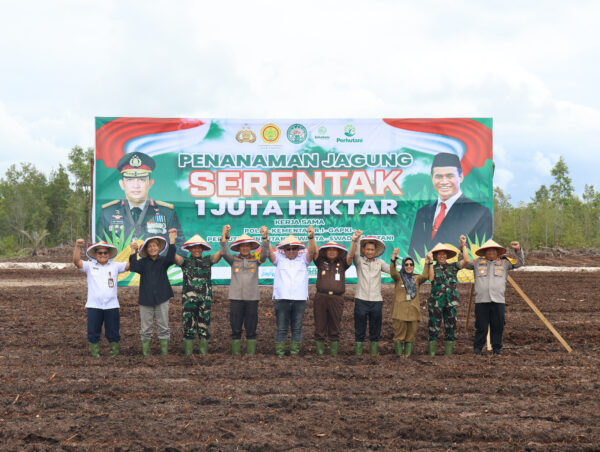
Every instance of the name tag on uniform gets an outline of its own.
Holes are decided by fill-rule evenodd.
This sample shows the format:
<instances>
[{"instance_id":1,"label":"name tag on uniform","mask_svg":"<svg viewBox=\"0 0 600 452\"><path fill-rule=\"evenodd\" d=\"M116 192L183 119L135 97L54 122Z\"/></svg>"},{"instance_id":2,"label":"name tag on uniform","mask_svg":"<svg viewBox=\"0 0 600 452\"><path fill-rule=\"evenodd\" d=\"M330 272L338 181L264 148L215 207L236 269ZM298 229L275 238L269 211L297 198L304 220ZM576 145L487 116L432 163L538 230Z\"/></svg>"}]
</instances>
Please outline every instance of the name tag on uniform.
<instances>
[{"instance_id":1,"label":"name tag on uniform","mask_svg":"<svg viewBox=\"0 0 600 452\"><path fill-rule=\"evenodd\" d=\"M338 273L335 274L335 279L336 281L340 281L340 274Z\"/></svg>"}]
</instances>

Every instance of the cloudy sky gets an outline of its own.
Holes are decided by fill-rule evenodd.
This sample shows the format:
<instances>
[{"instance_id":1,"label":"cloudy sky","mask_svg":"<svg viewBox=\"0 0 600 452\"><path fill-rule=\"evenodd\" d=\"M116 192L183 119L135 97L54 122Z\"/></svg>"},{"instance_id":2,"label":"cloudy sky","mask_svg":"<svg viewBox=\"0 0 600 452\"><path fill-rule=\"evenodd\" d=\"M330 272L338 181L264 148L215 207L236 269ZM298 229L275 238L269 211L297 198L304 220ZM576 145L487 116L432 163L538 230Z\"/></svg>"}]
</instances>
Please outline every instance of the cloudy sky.
<instances>
[{"instance_id":1,"label":"cloudy sky","mask_svg":"<svg viewBox=\"0 0 600 452\"><path fill-rule=\"evenodd\" d=\"M587 183L600 189L596 168L600 167L600 89L595 85L600 78L600 1L483 2L479 1L256 1L89 1L73 0L2 2L0 21L1 70L0 75L0 176L12 164L27 160L46 172L67 161L68 150L75 145L94 146L94 116L223 117L237 118L492 117L494 122L495 183L512 196L512 201L528 200L542 184L551 184L550 170L561 155L565 158L578 194Z\"/></svg>"}]
</instances>

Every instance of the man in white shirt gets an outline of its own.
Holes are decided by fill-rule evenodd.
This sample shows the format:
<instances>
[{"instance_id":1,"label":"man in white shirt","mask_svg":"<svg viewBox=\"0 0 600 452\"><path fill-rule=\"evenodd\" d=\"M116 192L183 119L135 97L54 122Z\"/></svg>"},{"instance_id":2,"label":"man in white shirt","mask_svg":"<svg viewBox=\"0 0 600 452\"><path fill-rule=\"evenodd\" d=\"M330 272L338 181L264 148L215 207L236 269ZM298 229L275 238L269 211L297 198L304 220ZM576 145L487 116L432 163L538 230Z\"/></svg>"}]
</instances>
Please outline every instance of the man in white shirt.
<instances>
[{"instance_id":1,"label":"man in white shirt","mask_svg":"<svg viewBox=\"0 0 600 452\"><path fill-rule=\"evenodd\" d=\"M116 247L105 242L93 243L86 251L89 261L82 261L80 255L80 247L85 245L84 239L78 239L74 249L73 264L87 275L88 292L86 305L87 313L87 333L90 353L92 357L99 357L100 338L103 324L105 328L105 335L109 342L111 356L114 357L118 355L120 347L120 336L119 332L120 326L119 303L117 297L117 290L118 274L129 270L129 262L110 262L109 260L115 257L117 253Z\"/></svg>"},{"instance_id":2,"label":"man in white shirt","mask_svg":"<svg viewBox=\"0 0 600 452\"><path fill-rule=\"evenodd\" d=\"M297 355L300 351L302 336L302 325L308 294L308 266L312 261L317 251L313 225L307 228L308 248L305 252L305 245L292 235L288 237L276 247L281 252L275 252L268 241L268 230L266 226L262 226L260 231L264 241L268 242L269 250L269 260L276 266L273 287L273 299L275 303L276 325L275 350L278 357L285 356L285 347L289 328L291 332L290 355Z\"/></svg>"}]
</instances>

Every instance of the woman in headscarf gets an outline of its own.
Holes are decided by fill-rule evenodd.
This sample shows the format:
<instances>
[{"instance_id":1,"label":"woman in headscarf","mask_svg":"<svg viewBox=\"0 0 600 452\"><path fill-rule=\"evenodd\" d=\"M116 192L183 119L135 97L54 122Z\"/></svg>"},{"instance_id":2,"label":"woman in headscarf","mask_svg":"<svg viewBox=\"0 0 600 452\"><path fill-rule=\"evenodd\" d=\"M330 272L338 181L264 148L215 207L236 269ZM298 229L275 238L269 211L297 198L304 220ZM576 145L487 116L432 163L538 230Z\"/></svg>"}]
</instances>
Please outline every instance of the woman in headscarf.
<instances>
[{"instance_id":1,"label":"woman in headscarf","mask_svg":"<svg viewBox=\"0 0 600 452\"><path fill-rule=\"evenodd\" d=\"M420 286L428 280L428 272L431 261L427 257L422 275L414 275L414 260L409 257L403 259L400 271L397 270L396 265L399 253L399 248L395 248L391 258L390 273L395 282L395 287L394 298L392 308L392 319L394 331L394 347L396 355L402 355L406 357L412 354L418 323L422 318L420 311L420 307L419 290Z\"/></svg>"}]
</instances>

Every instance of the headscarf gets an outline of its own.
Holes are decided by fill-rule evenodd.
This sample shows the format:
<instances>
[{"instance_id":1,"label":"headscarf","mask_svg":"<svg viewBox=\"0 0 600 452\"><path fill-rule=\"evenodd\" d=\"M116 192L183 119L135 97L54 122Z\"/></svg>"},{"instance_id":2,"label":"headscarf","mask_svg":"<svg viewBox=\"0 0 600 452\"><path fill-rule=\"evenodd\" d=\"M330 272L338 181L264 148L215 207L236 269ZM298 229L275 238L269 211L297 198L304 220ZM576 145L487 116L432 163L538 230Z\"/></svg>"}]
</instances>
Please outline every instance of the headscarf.
<instances>
[{"instance_id":1,"label":"headscarf","mask_svg":"<svg viewBox=\"0 0 600 452\"><path fill-rule=\"evenodd\" d=\"M411 257L407 257L402 260L402 267L400 271L400 274L402 278L406 292L410 297L411 300L415 298L417 294L417 286L414 280L414 266L413 269L413 273L407 273L405 270L404 265L409 259L414 265L414 261Z\"/></svg>"}]
</instances>

